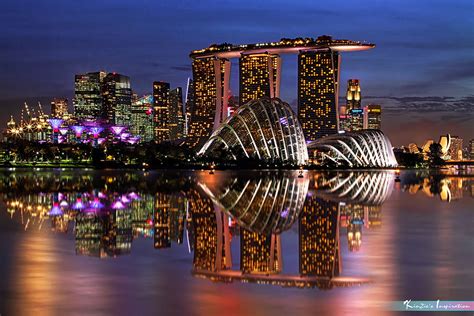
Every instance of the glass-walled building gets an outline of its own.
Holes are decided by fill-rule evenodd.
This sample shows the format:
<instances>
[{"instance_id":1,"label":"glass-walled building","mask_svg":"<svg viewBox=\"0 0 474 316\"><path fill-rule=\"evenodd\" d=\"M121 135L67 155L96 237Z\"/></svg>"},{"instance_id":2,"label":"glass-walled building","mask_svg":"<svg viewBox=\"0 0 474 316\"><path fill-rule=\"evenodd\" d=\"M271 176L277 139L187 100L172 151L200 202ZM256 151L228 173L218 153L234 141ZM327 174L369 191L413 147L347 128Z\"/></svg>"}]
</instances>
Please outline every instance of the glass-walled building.
<instances>
[{"instance_id":1,"label":"glass-walled building","mask_svg":"<svg viewBox=\"0 0 474 316\"><path fill-rule=\"evenodd\" d=\"M92 72L94 73L80 74L75 76L75 94L73 102L74 106L74 114L77 119L81 120L92 121L97 120L102 118L104 113L104 107L102 93L103 83L106 73L104 72Z\"/></svg>"}]
</instances>

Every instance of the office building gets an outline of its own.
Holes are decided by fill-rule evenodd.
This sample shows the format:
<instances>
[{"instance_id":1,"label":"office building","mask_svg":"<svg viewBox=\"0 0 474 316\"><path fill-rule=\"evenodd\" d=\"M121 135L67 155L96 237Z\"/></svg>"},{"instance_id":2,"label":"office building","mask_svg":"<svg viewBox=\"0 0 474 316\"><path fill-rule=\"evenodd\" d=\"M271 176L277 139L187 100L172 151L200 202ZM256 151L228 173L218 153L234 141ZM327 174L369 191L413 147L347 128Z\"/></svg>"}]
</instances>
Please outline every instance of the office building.
<instances>
[{"instance_id":1,"label":"office building","mask_svg":"<svg viewBox=\"0 0 474 316\"><path fill-rule=\"evenodd\" d=\"M358 79L349 79L347 84L346 101L346 110L357 109L361 108L361 90L360 83Z\"/></svg>"},{"instance_id":2,"label":"office building","mask_svg":"<svg viewBox=\"0 0 474 316\"><path fill-rule=\"evenodd\" d=\"M450 158L450 160L455 160L459 161L463 160L463 139L457 136L451 136L451 140L450 145L448 150L448 154Z\"/></svg>"},{"instance_id":3,"label":"office building","mask_svg":"<svg viewBox=\"0 0 474 316\"><path fill-rule=\"evenodd\" d=\"M358 79L349 79L347 84L346 99L346 103L340 106L339 111L339 130L344 131L355 131L363 129L363 112L361 106L361 89L360 84Z\"/></svg>"},{"instance_id":4,"label":"office building","mask_svg":"<svg viewBox=\"0 0 474 316\"><path fill-rule=\"evenodd\" d=\"M153 99L152 95L146 95L140 98L135 95L132 104L131 108L130 125L130 133L135 136L139 137L141 142L148 142L154 140L153 117Z\"/></svg>"},{"instance_id":5,"label":"office building","mask_svg":"<svg viewBox=\"0 0 474 316\"><path fill-rule=\"evenodd\" d=\"M131 100L132 94L130 84L130 77L115 73L108 73L103 80L103 97L104 111L103 118L107 123L117 125L130 125Z\"/></svg>"},{"instance_id":6,"label":"office building","mask_svg":"<svg viewBox=\"0 0 474 316\"><path fill-rule=\"evenodd\" d=\"M64 98L56 98L51 101L51 117L58 118L62 118L68 114L68 99Z\"/></svg>"},{"instance_id":7,"label":"office building","mask_svg":"<svg viewBox=\"0 0 474 316\"><path fill-rule=\"evenodd\" d=\"M347 123L345 131L351 132L352 131L359 131L363 129L364 127L364 112L363 108L353 108L348 111L348 115L346 119Z\"/></svg>"},{"instance_id":8,"label":"office building","mask_svg":"<svg viewBox=\"0 0 474 316\"><path fill-rule=\"evenodd\" d=\"M376 129L380 130L381 128L381 118L382 112L381 107L380 105L372 104L368 104L364 109L364 129Z\"/></svg>"},{"instance_id":9,"label":"office building","mask_svg":"<svg viewBox=\"0 0 474 316\"><path fill-rule=\"evenodd\" d=\"M183 105L183 92L181 87L178 87L170 91L169 98L169 121L170 139L173 140L181 139L184 137L185 129L185 116Z\"/></svg>"},{"instance_id":10,"label":"office building","mask_svg":"<svg viewBox=\"0 0 474 316\"><path fill-rule=\"evenodd\" d=\"M158 81L153 83L153 111L154 133L155 142L159 143L170 140L170 131L169 126L170 116L169 107L169 103L170 83Z\"/></svg>"},{"instance_id":11,"label":"office building","mask_svg":"<svg viewBox=\"0 0 474 316\"><path fill-rule=\"evenodd\" d=\"M87 121L94 121L102 118L104 111L103 97L102 96L103 83L106 73L104 72L93 72L95 73L80 74L75 76L75 94L73 102L74 108L74 114L77 119Z\"/></svg>"}]
</instances>

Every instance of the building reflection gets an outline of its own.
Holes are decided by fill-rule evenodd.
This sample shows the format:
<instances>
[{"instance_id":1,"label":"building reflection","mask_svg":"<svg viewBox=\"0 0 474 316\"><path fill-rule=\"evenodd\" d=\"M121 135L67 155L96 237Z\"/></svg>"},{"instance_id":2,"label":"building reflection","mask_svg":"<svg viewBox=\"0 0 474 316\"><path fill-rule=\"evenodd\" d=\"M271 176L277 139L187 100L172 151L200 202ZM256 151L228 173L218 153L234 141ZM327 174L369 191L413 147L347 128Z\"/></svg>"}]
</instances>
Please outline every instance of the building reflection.
<instances>
[{"instance_id":1,"label":"building reflection","mask_svg":"<svg viewBox=\"0 0 474 316\"><path fill-rule=\"evenodd\" d=\"M230 248L230 241L231 237L229 229L228 217L217 209L216 211L210 198L204 197L196 190L190 190L189 195L192 212L192 225L194 250L193 265L194 269L200 269L208 271L220 271L232 267L232 260Z\"/></svg>"},{"instance_id":2,"label":"building reflection","mask_svg":"<svg viewBox=\"0 0 474 316\"><path fill-rule=\"evenodd\" d=\"M240 242L241 255L240 262L240 268L243 274L276 274L282 271L281 238L281 234L265 234L254 232L241 227Z\"/></svg>"},{"instance_id":3,"label":"building reflection","mask_svg":"<svg viewBox=\"0 0 474 316\"><path fill-rule=\"evenodd\" d=\"M127 211L117 210L113 212L103 212L99 213L93 212L79 212L75 218L75 228L76 254L98 257L102 258L107 257L115 257L119 255L127 254L131 252L132 236L131 213Z\"/></svg>"},{"instance_id":4,"label":"building reflection","mask_svg":"<svg viewBox=\"0 0 474 316\"><path fill-rule=\"evenodd\" d=\"M437 197L442 201L449 202L461 199L465 197L474 197L474 178L471 176L451 176L440 173L441 174L427 174L422 172L409 174L402 177L400 186L401 190L408 192L411 194L417 194L419 193L431 197Z\"/></svg>"},{"instance_id":5,"label":"building reflection","mask_svg":"<svg viewBox=\"0 0 474 316\"><path fill-rule=\"evenodd\" d=\"M341 264L339 244L339 203L321 199L313 195L307 199L299 218L299 240L300 256L299 271L302 276L317 276L331 278L340 274L341 270Z\"/></svg>"},{"instance_id":6,"label":"building reflection","mask_svg":"<svg viewBox=\"0 0 474 316\"><path fill-rule=\"evenodd\" d=\"M25 230L49 228L55 232L74 234L76 255L107 258L131 254L133 241L139 238L150 239L150 247L161 251L183 244L192 254L192 272L194 276L221 282L252 282L293 287L317 287L323 289L367 283L367 278L344 275L340 237L347 238L349 251L361 250L363 230L380 226L382 222L381 205L390 195L394 177L390 172L308 173L301 179L294 172L270 173L261 172L247 176L217 171L213 176L204 172L172 178L159 175L144 179L135 174L97 175L72 174L60 175L11 173L0 177L0 196L7 206L7 211L12 219L22 224ZM298 232L298 273L289 275L283 266L285 253L281 243L288 229ZM232 250L239 248L240 258L232 258Z\"/></svg>"},{"instance_id":7,"label":"building reflection","mask_svg":"<svg viewBox=\"0 0 474 316\"><path fill-rule=\"evenodd\" d=\"M263 283L291 287L317 287L321 289L329 289L335 286L347 286L365 283L367 279L356 277L341 277L342 264L339 237L341 218L341 202L321 197L312 190L308 192L308 187L318 187L319 183L308 177L301 179L291 174L277 177L268 175L256 177L240 177L215 182L213 178L204 175L199 180L199 186L214 204L214 212L209 205L210 217L214 219L216 212L224 212L240 226L240 270L231 267L221 267L221 270L213 270L194 266L193 275L215 281L226 282L234 281ZM282 233L290 228L298 218L299 252L299 274L295 275L283 273L283 254L281 244ZM379 195L389 189L384 189L368 196L368 200L384 201ZM368 181L380 185L381 181ZM209 254L212 259L214 254ZM344 212L349 213L348 209Z\"/></svg>"}]
</instances>

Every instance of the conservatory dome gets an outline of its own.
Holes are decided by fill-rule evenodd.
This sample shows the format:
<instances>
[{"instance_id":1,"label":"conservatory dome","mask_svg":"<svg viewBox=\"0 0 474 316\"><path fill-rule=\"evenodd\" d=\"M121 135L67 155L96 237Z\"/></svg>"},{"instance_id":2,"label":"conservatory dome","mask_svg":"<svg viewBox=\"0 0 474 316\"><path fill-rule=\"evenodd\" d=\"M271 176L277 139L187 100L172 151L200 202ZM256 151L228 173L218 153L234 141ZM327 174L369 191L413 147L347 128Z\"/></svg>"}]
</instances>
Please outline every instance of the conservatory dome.
<instances>
[{"instance_id":1,"label":"conservatory dome","mask_svg":"<svg viewBox=\"0 0 474 316\"><path fill-rule=\"evenodd\" d=\"M305 164L308 159L308 154L304 136L302 129L297 117L288 104L277 98L271 98L265 97L260 99L251 101L242 106L216 129L200 151L199 154L208 154L214 151L228 151L233 158L243 157L278 161L296 164Z\"/></svg>"}]
</instances>

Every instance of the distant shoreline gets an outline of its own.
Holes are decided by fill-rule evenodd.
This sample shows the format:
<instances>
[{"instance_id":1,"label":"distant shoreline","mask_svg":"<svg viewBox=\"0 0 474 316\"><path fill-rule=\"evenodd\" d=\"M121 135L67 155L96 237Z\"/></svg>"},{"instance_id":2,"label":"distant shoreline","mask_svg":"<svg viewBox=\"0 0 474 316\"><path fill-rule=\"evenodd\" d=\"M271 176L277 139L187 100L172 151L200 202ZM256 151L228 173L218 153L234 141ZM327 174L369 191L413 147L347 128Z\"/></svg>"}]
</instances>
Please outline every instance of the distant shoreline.
<instances>
[{"instance_id":1,"label":"distant shoreline","mask_svg":"<svg viewBox=\"0 0 474 316\"><path fill-rule=\"evenodd\" d=\"M65 164L39 163L35 164L31 163L9 164L0 163L0 169L8 169L12 168L19 169L55 169L59 168L64 169L82 169L105 170L165 170L169 169L186 170L192 169L197 170L271 170L301 170L300 166L296 166L286 165L282 166L270 165L232 165L216 165L213 169L210 165L196 164L166 164L150 167L145 167L137 165L133 165L119 166L111 164L98 165L86 164L75 164L77 165ZM335 171L341 171L345 170L350 171L384 171L391 170L395 171L400 170L415 170L419 171L440 170L444 170L449 169L445 166L433 168L433 167L424 168L392 167L383 168L381 167L373 168L369 167L351 168L344 167L338 168L332 168L317 166L303 166L302 170Z\"/></svg>"}]
</instances>

